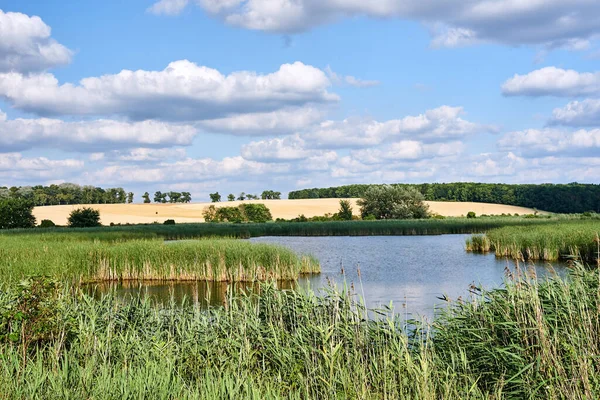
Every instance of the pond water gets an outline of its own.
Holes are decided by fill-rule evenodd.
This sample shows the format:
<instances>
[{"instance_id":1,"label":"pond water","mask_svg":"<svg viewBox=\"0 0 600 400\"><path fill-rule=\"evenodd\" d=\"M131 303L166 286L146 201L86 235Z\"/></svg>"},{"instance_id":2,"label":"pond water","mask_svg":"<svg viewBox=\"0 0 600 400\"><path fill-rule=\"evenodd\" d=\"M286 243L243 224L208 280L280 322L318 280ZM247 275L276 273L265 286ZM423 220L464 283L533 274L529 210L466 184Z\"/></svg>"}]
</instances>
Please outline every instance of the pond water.
<instances>
[{"instance_id":1,"label":"pond water","mask_svg":"<svg viewBox=\"0 0 600 400\"><path fill-rule=\"evenodd\" d=\"M464 250L465 239L470 235L444 235L440 236L384 236L350 237L265 237L249 239L253 242L271 243L285 246L301 254L313 254L321 262L322 274L300 278L297 284L286 282L278 283L279 287L289 289L297 285L319 290L332 282L340 288L345 283L364 299L369 308L379 307L393 302L396 312L414 317L418 315L431 316L435 308L442 306L446 302L440 299L444 295L451 299L468 296L470 285L492 288L501 286L507 270L515 271L515 263L508 260L498 259L492 254L485 255L469 253ZM110 289L116 289L119 295L137 294L142 291L162 300L174 298L179 303L185 298L201 306L222 304L227 288L227 283L190 283L124 284L95 286L94 292L98 295ZM567 267L563 264L527 264L535 268L538 278L542 279L555 273L564 274ZM236 284L235 289L255 290L255 284Z\"/></svg>"}]
</instances>

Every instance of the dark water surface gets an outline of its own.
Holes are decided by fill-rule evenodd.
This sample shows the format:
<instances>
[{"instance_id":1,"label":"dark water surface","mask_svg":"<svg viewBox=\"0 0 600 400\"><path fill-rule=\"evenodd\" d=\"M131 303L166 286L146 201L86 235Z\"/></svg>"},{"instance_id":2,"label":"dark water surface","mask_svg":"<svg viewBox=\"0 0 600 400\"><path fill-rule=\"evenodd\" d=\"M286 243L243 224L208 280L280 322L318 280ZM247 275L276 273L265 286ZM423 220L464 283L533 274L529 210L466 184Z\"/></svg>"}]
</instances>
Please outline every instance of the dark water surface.
<instances>
[{"instance_id":1,"label":"dark water surface","mask_svg":"<svg viewBox=\"0 0 600 400\"><path fill-rule=\"evenodd\" d=\"M299 279L297 285L314 289L322 288L332 282L340 287L345 283L364 299L369 307L378 307L393 302L396 312L410 316L422 315L431 316L436 308L445 303L437 297L445 295L452 299L468 297L470 284L492 288L502 285L506 269L515 270L514 262L497 258L492 254L485 255L468 253L464 250L465 239L470 235L444 235L440 236L379 236L357 237L266 237L249 239L253 242L280 244L302 254L313 254L321 262L322 274ZM201 306L222 304L228 284L218 283L191 283L153 284L103 285L95 288L98 295L113 287L121 295L138 294L141 290L166 302L172 297L179 303L185 298ZM535 268L540 279L555 273L564 274L566 266L562 264L552 266L536 263ZM255 290L255 284L236 284L236 289ZM280 282L279 286L286 289L295 287L291 282Z\"/></svg>"}]
</instances>

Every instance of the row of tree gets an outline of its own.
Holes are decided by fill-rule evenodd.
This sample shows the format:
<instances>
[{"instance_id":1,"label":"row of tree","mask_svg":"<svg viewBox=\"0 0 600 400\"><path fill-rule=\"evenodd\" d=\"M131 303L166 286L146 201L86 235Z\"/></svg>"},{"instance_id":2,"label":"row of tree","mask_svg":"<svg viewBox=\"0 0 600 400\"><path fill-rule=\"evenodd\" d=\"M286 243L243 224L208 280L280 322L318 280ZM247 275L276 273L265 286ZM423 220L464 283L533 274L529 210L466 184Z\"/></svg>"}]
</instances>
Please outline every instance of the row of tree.
<instances>
[{"instance_id":1,"label":"row of tree","mask_svg":"<svg viewBox=\"0 0 600 400\"><path fill-rule=\"evenodd\" d=\"M420 192L427 201L449 201L494 203L521 206L559 213L582 213L588 211L600 212L600 185L572 183L568 184L497 184L461 182L457 183L396 184L391 186L407 189L413 188ZM363 198L369 188L381 186L381 185L358 184L337 187L305 189L289 193L289 199L331 198Z\"/></svg>"},{"instance_id":2,"label":"row of tree","mask_svg":"<svg viewBox=\"0 0 600 400\"><path fill-rule=\"evenodd\" d=\"M28 201L37 206L62 205L87 204L106 204L133 203L134 194L131 192L127 193L123 188L114 188L104 189L99 187L89 186L82 186L71 183L63 183L56 185L44 186L0 187L0 199L20 199Z\"/></svg>"},{"instance_id":3,"label":"row of tree","mask_svg":"<svg viewBox=\"0 0 600 400\"><path fill-rule=\"evenodd\" d=\"M281 192L274 191L270 190L266 190L262 192L260 197L256 195L251 194L247 194L244 192L240 193L237 197L233 194L229 194L227 197L228 201L232 201L239 200L237 201L252 200L260 200L258 199L267 200L277 200L281 199ZM211 202L215 203L217 202L221 202L222 198L218 191L209 195Z\"/></svg>"},{"instance_id":4,"label":"row of tree","mask_svg":"<svg viewBox=\"0 0 600 400\"><path fill-rule=\"evenodd\" d=\"M154 195L153 199L155 203L189 203L192 201L191 192L176 192L172 191L163 193L161 191L157 191ZM149 192L145 192L143 196L142 195L143 201L145 204L151 203Z\"/></svg>"}]
</instances>

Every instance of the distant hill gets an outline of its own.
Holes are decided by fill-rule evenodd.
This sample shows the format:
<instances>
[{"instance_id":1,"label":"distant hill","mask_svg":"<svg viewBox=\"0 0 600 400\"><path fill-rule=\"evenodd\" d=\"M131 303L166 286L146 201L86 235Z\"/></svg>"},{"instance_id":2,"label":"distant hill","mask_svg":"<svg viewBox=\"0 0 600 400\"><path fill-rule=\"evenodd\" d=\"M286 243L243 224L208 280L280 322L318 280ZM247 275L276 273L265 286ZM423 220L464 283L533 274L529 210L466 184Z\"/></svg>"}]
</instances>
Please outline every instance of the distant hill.
<instances>
[{"instance_id":1,"label":"distant hill","mask_svg":"<svg viewBox=\"0 0 600 400\"><path fill-rule=\"evenodd\" d=\"M572 183L568 184L499 184L458 182L454 183L397 184L393 186L412 187L418 189L425 197L426 201L475 202L511 205L537 209L557 213L582 213L588 211L600 212L600 185ZM362 197L367 188L378 185L360 184L335 187L307 189L289 192L289 199L357 198Z\"/></svg>"}]
</instances>

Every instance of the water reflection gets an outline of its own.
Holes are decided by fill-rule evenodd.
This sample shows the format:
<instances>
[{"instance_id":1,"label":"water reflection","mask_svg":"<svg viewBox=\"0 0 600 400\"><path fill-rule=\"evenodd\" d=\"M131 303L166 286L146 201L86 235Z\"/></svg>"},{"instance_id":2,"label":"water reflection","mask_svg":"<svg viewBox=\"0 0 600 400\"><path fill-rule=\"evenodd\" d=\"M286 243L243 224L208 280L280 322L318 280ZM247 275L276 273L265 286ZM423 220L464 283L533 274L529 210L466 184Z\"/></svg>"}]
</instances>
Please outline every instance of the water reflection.
<instances>
[{"instance_id":1,"label":"water reflection","mask_svg":"<svg viewBox=\"0 0 600 400\"><path fill-rule=\"evenodd\" d=\"M85 292L98 300L103 294L114 293L118 298L127 299L146 296L152 301L166 305L173 304L179 306L187 306L192 305L201 308L205 308L224 305L228 290L238 293L259 293L260 285L256 283L198 282L174 282L152 281L125 281L117 282L97 283L88 285L84 288ZM289 290L294 289L298 283L290 281L279 281L274 283L278 289Z\"/></svg>"},{"instance_id":2,"label":"water reflection","mask_svg":"<svg viewBox=\"0 0 600 400\"><path fill-rule=\"evenodd\" d=\"M273 243L288 247L300 254L311 254L320 259L322 274L301 278L296 282L279 282L278 287L284 289L307 288L318 290L332 283L341 288L343 285L364 299L368 307L376 308L388 305L393 302L395 311L407 317L432 316L436 308L445 306L446 302L439 298L447 297L454 300L469 297L469 286L492 288L502 286L506 271L516 271L514 262L497 258L492 254L485 255L468 253L463 249L467 235L445 235L439 236L329 237L267 237L250 239L254 242ZM127 282L91 286L88 290L97 297L113 289L118 296L136 296L146 293L157 301L168 302L172 299L179 304L186 302L203 307L222 305L228 289L234 290L257 291L258 284L240 283L234 284L207 282L179 282L175 283L153 282ZM540 280L555 274L564 275L567 269L566 264L529 263L520 267L533 270Z\"/></svg>"}]
</instances>

